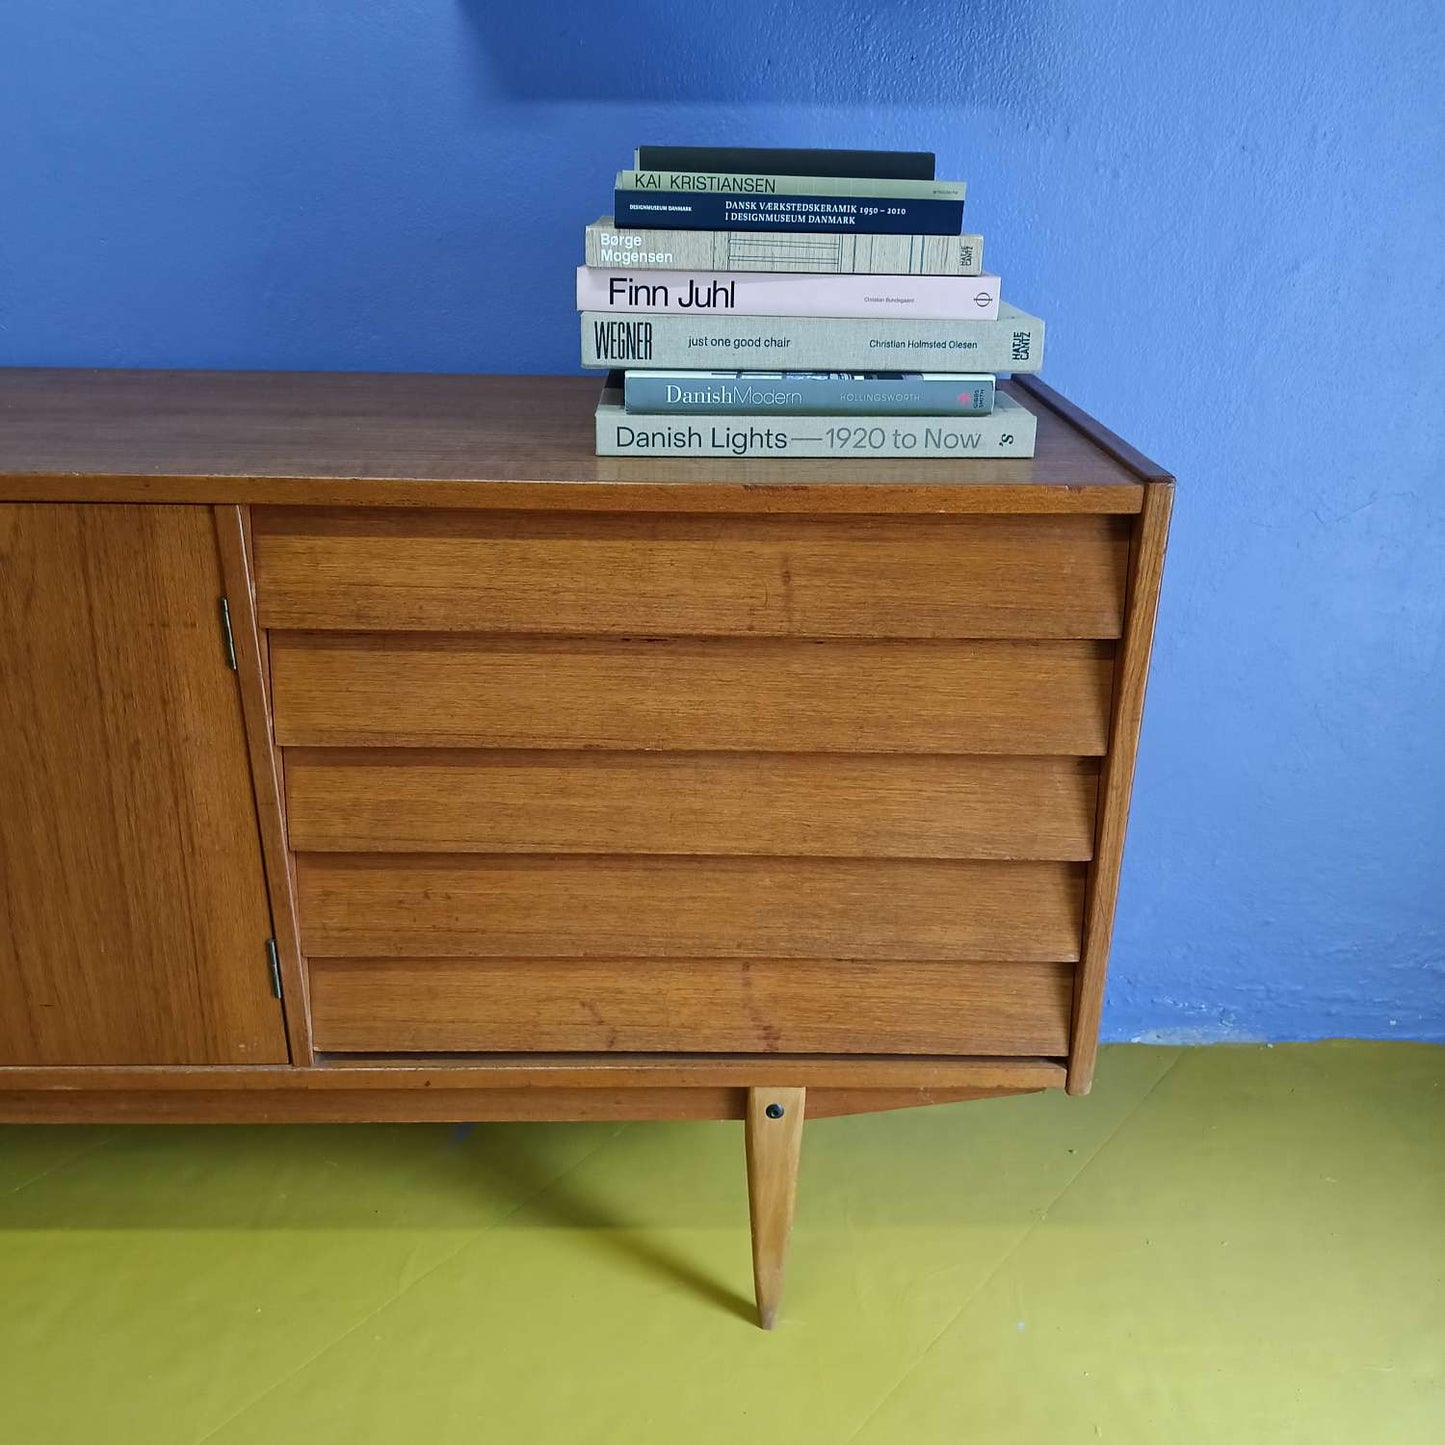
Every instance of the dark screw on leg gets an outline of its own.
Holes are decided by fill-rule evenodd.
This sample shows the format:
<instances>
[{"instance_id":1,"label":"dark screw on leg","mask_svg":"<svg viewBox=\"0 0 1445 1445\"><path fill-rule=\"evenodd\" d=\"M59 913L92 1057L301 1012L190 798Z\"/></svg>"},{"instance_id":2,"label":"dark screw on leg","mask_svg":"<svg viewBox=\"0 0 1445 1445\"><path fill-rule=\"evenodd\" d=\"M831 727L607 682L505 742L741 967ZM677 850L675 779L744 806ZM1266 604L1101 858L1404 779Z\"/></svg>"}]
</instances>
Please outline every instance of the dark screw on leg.
<instances>
[{"instance_id":1,"label":"dark screw on leg","mask_svg":"<svg viewBox=\"0 0 1445 1445\"><path fill-rule=\"evenodd\" d=\"M765 1111L766 1116L771 1119L779 1119L785 1116L785 1107L777 1103L772 1103L766 1106Z\"/></svg>"}]
</instances>

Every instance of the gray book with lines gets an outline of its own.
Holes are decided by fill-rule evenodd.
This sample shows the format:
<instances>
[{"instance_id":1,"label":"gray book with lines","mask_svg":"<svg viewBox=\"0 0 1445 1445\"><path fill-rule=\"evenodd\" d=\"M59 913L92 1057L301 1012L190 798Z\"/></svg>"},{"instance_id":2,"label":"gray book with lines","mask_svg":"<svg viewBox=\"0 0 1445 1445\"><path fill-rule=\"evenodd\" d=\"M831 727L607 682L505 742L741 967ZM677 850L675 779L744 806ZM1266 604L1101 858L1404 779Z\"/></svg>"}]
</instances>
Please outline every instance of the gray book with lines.
<instances>
[{"instance_id":1,"label":"gray book with lines","mask_svg":"<svg viewBox=\"0 0 1445 1445\"><path fill-rule=\"evenodd\" d=\"M611 269L654 269L866 274L976 275L982 271L982 237L978 235L900 235L830 232L818 233L754 231L617 228L609 215L586 227L585 259L588 266Z\"/></svg>"}]
</instances>

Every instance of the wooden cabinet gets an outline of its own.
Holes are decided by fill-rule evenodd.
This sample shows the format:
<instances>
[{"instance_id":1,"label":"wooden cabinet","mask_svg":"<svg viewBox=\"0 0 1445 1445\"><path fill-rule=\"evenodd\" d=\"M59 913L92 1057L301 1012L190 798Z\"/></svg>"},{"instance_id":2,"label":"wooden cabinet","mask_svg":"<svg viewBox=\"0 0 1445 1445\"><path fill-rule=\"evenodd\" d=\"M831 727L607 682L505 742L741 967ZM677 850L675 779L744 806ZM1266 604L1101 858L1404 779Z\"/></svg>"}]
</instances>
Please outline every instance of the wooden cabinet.
<instances>
[{"instance_id":1,"label":"wooden cabinet","mask_svg":"<svg viewBox=\"0 0 1445 1445\"><path fill-rule=\"evenodd\" d=\"M1041 420L1033 462L737 462L595 458L589 435L595 382L543 379L11 372L0 376L5 808L0 831L6 926L0 937L0 1118L247 1120L728 1117L745 1120L762 1315L775 1309L802 1117L1089 1084L1171 493L1167 476L1037 382L1013 386ZM223 658L216 611L226 596L237 671ZM268 940L284 987L284 1009L269 992Z\"/></svg>"}]
</instances>

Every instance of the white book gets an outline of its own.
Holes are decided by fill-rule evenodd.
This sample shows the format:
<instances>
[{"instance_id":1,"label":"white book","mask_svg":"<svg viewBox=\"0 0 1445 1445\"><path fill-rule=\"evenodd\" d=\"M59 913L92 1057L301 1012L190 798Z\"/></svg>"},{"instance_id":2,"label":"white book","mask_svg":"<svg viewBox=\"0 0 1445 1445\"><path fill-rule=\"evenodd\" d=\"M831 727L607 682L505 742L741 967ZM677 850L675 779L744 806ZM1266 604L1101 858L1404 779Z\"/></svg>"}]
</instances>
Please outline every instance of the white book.
<instances>
[{"instance_id":1,"label":"white book","mask_svg":"<svg viewBox=\"0 0 1445 1445\"><path fill-rule=\"evenodd\" d=\"M683 314L838 317L911 317L927 319L997 319L999 304L999 276L988 272L975 277L764 273L742 274L714 271L624 270L580 266L576 273L577 309L604 312L659 312Z\"/></svg>"}]
</instances>

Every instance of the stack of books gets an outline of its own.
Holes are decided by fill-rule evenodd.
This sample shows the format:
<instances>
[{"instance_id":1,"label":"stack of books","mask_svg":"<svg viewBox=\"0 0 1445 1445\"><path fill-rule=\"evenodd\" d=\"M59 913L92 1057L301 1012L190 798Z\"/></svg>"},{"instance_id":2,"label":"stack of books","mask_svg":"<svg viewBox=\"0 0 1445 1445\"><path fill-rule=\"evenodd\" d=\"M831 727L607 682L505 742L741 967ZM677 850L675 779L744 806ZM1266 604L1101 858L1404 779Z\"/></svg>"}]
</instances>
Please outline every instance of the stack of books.
<instances>
[{"instance_id":1,"label":"stack of books","mask_svg":"<svg viewBox=\"0 0 1445 1445\"><path fill-rule=\"evenodd\" d=\"M1000 301L998 276L982 270L982 237L963 233L964 182L936 181L933 153L642 146L616 181L614 214L587 227L585 264L576 271L583 367L609 371L595 419L599 455L782 457L1032 457L1036 420L1025 407L996 388L998 375L1035 372L1042 364L1043 322Z\"/></svg>"}]
</instances>

